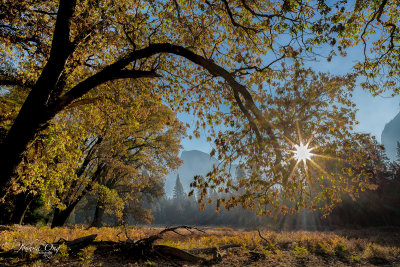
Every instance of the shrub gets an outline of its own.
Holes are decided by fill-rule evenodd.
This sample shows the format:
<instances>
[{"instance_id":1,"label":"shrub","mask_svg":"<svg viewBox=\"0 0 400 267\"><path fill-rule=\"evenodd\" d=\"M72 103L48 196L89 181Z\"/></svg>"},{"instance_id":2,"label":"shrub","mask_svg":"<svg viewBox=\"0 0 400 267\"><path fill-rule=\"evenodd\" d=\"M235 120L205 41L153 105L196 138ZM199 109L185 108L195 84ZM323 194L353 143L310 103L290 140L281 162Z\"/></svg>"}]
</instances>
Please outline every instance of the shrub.
<instances>
[{"instance_id":1,"label":"shrub","mask_svg":"<svg viewBox=\"0 0 400 267\"><path fill-rule=\"evenodd\" d=\"M263 252L262 253L267 257L270 256L271 252L272 254L271 250L265 249L261 251Z\"/></svg>"},{"instance_id":2,"label":"shrub","mask_svg":"<svg viewBox=\"0 0 400 267\"><path fill-rule=\"evenodd\" d=\"M304 247L300 246L296 246L293 251L292 254L297 258L303 258L307 257L309 253L307 249Z\"/></svg>"},{"instance_id":3,"label":"shrub","mask_svg":"<svg viewBox=\"0 0 400 267\"><path fill-rule=\"evenodd\" d=\"M349 252L348 248L345 242L341 241L337 243L336 243L334 247L334 251L336 256L343 258L346 258L348 256Z\"/></svg>"},{"instance_id":4,"label":"shrub","mask_svg":"<svg viewBox=\"0 0 400 267\"><path fill-rule=\"evenodd\" d=\"M315 247L315 253L319 255L329 255L333 252L331 247L330 247L328 243L323 240L317 243Z\"/></svg>"},{"instance_id":5,"label":"shrub","mask_svg":"<svg viewBox=\"0 0 400 267\"><path fill-rule=\"evenodd\" d=\"M70 248L68 248L68 246L64 243L63 243L59 246L59 250L57 255L62 258L67 258L69 255Z\"/></svg>"},{"instance_id":6,"label":"shrub","mask_svg":"<svg viewBox=\"0 0 400 267\"><path fill-rule=\"evenodd\" d=\"M78 254L79 258L84 264L88 264L92 261L96 247L92 246L88 246L90 247L83 248Z\"/></svg>"},{"instance_id":7,"label":"shrub","mask_svg":"<svg viewBox=\"0 0 400 267\"><path fill-rule=\"evenodd\" d=\"M363 257L369 259L374 258L378 258L387 259L391 257L392 256L396 256L394 255L395 250L393 248L389 247L384 247L377 244L372 243L368 243L368 244L363 253Z\"/></svg>"},{"instance_id":8,"label":"shrub","mask_svg":"<svg viewBox=\"0 0 400 267\"><path fill-rule=\"evenodd\" d=\"M361 261L359 256L352 256L352 260L357 263L361 263L359 262Z\"/></svg>"}]
</instances>

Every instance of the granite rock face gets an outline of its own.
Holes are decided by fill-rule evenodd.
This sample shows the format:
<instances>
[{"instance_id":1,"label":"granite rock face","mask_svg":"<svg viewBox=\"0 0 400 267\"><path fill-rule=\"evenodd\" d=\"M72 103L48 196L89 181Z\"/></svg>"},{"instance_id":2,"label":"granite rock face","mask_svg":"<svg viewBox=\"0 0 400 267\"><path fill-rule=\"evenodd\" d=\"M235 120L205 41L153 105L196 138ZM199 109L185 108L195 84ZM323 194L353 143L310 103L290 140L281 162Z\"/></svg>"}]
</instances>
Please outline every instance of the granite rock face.
<instances>
[{"instance_id":1,"label":"granite rock face","mask_svg":"<svg viewBox=\"0 0 400 267\"><path fill-rule=\"evenodd\" d=\"M397 142L400 142L400 111L391 121L386 124L382 133L381 138L381 143L384 145L386 154L387 155L389 159L393 161L397 159Z\"/></svg>"}]
</instances>

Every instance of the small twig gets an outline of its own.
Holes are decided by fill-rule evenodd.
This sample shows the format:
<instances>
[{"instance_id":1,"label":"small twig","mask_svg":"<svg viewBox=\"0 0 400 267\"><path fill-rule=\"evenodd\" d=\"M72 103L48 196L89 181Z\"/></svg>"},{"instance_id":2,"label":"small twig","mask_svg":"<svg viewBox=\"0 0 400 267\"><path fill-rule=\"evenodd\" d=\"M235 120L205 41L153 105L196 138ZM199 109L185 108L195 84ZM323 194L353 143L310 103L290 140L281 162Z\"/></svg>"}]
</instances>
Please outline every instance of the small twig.
<instances>
[{"instance_id":1,"label":"small twig","mask_svg":"<svg viewBox=\"0 0 400 267\"><path fill-rule=\"evenodd\" d=\"M269 241L265 238L263 237L259 229L257 229L259 237L263 240L269 244L271 242Z\"/></svg>"},{"instance_id":2,"label":"small twig","mask_svg":"<svg viewBox=\"0 0 400 267\"><path fill-rule=\"evenodd\" d=\"M180 229L184 229L190 232L190 233L194 233L190 230L196 230L200 232L204 233L206 232L202 230L195 227L188 226L184 225L180 225L182 226L168 227L161 231L158 235L160 236L167 232L171 232L170 231L174 232L178 234L176 231L176 230Z\"/></svg>"},{"instance_id":3,"label":"small twig","mask_svg":"<svg viewBox=\"0 0 400 267\"><path fill-rule=\"evenodd\" d=\"M136 242L134 240L130 239L129 235L128 234L126 224L124 224L124 232L128 242Z\"/></svg>"},{"instance_id":4,"label":"small twig","mask_svg":"<svg viewBox=\"0 0 400 267\"><path fill-rule=\"evenodd\" d=\"M118 242L122 242L120 236L123 232L122 231L120 232L116 235L118 238Z\"/></svg>"},{"instance_id":5,"label":"small twig","mask_svg":"<svg viewBox=\"0 0 400 267\"><path fill-rule=\"evenodd\" d=\"M182 236L184 236L184 235L176 231L179 229L184 229L188 231L192 234L194 233L190 230L196 230L200 232L205 233L204 231L195 227L185 226L187 225L180 225L182 226L168 227L167 227L163 230L157 234L146 238L141 239L135 242L135 244L146 244L150 246L157 240L160 239L162 239L163 234L167 233L168 232L173 232Z\"/></svg>"}]
</instances>

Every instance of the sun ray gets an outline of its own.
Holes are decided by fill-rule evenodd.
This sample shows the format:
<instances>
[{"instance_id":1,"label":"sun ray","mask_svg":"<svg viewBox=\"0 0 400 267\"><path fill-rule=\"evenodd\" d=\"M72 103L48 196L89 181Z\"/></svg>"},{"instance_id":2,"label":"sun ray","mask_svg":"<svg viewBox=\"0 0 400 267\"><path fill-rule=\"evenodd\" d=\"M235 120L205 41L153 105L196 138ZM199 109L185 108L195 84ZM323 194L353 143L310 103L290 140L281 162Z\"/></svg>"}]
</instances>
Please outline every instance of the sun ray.
<instances>
[{"instance_id":1,"label":"sun ray","mask_svg":"<svg viewBox=\"0 0 400 267\"><path fill-rule=\"evenodd\" d=\"M299 161L297 161L291 172L288 177L288 181L290 179L297 168L297 167L299 163Z\"/></svg>"},{"instance_id":2,"label":"sun ray","mask_svg":"<svg viewBox=\"0 0 400 267\"><path fill-rule=\"evenodd\" d=\"M314 134L312 134L308 140L306 144L308 147L311 142L314 136ZM311 148L313 149L317 148L315 147Z\"/></svg>"},{"instance_id":3,"label":"sun ray","mask_svg":"<svg viewBox=\"0 0 400 267\"><path fill-rule=\"evenodd\" d=\"M300 131L299 123L296 122L297 133L298 137L298 143L293 142L291 139L283 135L282 136L294 149L280 149L293 154L293 156L284 161L287 162L293 160L297 160L289 175L287 179L289 179L293 176L295 171L298 169L301 162L303 163L304 172L306 180L311 185L310 177L311 173L309 173L313 167L317 168L321 172L329 176L329 174L316 162L311 157L316 157L325 159L336 160L341 160L340 158L326 155L323 155L315 153L311 153L311 151L314 151L323 145L319 145L311 147L310 146L315 135L314 133L308 138L303 139L303 137ZM307 164L308 160L312 166ZM272 168L276 168L279 164L278 164Z\"/></svg>"},{"instance_id":4,"label":"sun ray","mask_svg":"<svg viewBox=\"0 0 400 267\"><path fill-rule=\"evenodd\" d=\"M337 157L327 156L328 155L313 154L313 156L314 156L327 159L340 160L341 160L341 159Z\"/></svg>"},{"instance_id":5,"label":"sun ray","mask_svg":"<svg viewBox=\"0 0 400 267\"><path fill-rule=\"evenodd\" d=\"M296 125L299 139L299 142L302 143L302 138L299 125L298 121L296 121Z\"/></svg>"},{"instance_id":6,"label":"sun ray","mask_svg":"<svg viewBox=\"0 0 400 267\"><path fill-rule=\"evenodd\" d=\"M317 164L314 160L310 159L310 162L315 166L322 172L327 175L329 176L331 175L327 173L321 166Z\"/></svg>"},{"instance_id":7,"label":"sun ray","mask_svg":"<svg viewBox=\"0 0 400 267\"><path fill-rule=\"evenodd\" d=\"M305 172L306 176L306 180L310 185L310 179L308 171L308 169L306 161L303 161L304 163ZM311 157L309 160L312 161Z\"/></svg>"},{"instance_id":8,"label":"sun ray","mask_svg":"<svg viewBox=\"0 0 400 267\"><path fill-rule=\"evenodd\" d=\"M271 166L271 170L275 170L278 166L282 164L283 163L278 162L280 163L278 163L272 167ZM289 158L284 160L284 162L288 162L296 158L294 157L296 156L293 156ZM288 151L287 149L286 151ZM297 164L296 165L297 167Z\"/></svg>"},{"instance_id":9,"label":"sun ray","mask_svg":"<svg viewBox=\"0 0 400 267\"><path fill-rule=\"evenodd\" d=\"M283 135L282 135L284 138L285 139L293 146L295 146L295 143L287 137Z\"/></svg>"}]
</instances>

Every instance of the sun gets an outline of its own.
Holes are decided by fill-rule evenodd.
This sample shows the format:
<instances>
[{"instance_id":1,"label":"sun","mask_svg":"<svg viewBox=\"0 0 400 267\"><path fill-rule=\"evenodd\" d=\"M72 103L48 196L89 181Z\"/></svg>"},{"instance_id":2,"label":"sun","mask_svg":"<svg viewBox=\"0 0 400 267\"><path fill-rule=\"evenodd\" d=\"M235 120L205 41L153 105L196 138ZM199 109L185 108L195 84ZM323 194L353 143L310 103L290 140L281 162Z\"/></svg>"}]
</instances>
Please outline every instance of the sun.
<instances>
[{"instance_id":1,"label":"sun","mask_svg":"<svg viewBox=\"0 0 400 267\"><path fill-rule=\"evenodd\" d=\"M328 175L326 171L318 164L312 158L322 158L332 160L332 159L337 160L337 158L329 156L316 153L310 153L315 150L320 146L315 146L310 147L310 145L313 141L314 133L307 140L303 139L298 122L296 122L298 138L298 143L294 142L287 137L283 135L282 136L292 147L294 149L281 149L287 152L292 153L291 157L286 159L285 161L288 162L292 160L296 162L291 171L288 177L290 179L301 164L302 166L303 164L305 176L309 177L309 164L316 168L324 174Z\"/></svg>"},{"instance_id":2,"label":"sun","mask_svg":"<svg viewBox=\"0 0 400 267\"><path fill-rule=\"evenodd\" d=\"M297 162L301 161L305 162L306 160L310 160L313 155L311 152L313 148L308 148L308 144L303 145L305 144L300 143L300 145L294 145L295 150L291 151L294 153L294 157L297 161Z\"/></svg>"}]
</instances>

